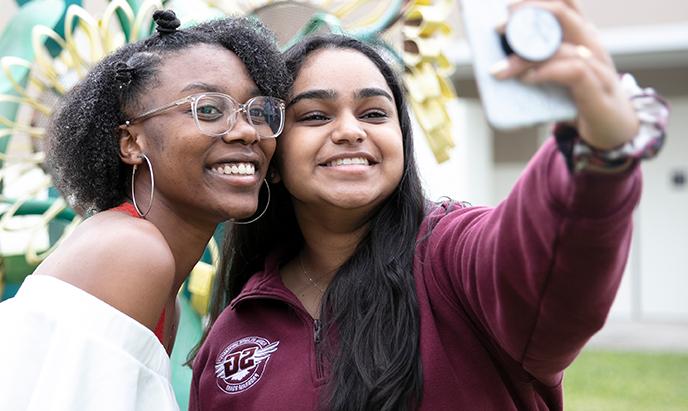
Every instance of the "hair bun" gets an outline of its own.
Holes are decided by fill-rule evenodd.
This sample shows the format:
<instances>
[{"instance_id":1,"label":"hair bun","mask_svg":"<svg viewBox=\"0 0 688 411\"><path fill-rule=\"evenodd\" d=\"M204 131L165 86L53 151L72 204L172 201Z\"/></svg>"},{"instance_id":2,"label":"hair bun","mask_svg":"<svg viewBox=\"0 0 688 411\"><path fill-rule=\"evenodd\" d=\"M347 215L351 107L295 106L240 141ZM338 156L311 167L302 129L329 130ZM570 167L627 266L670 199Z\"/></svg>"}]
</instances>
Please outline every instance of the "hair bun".
<instances>
[{"instance_id":1,"label":"hair bun","mask_svg":"<svg viewBox=\"0 0 688 411\"><path fill-rule=\"evenodd\" d=\"M156 10L153 15L153 19L156 24L156 29L160 35L164 35L169 34L176 32L181 23L179 19L176 18L176 14L171 10Z\"/></svg>"}]
</instances>

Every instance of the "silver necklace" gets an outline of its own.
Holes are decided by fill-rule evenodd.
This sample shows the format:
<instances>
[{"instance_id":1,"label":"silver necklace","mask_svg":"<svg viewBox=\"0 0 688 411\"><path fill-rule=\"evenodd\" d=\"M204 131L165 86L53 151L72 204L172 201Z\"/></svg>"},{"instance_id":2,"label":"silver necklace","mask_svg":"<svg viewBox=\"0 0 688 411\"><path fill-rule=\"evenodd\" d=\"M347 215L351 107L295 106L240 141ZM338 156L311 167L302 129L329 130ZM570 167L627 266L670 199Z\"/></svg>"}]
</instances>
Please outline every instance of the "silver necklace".
<instances>
[{"instance_id":1,"label":"silver necklace","mask_svg":"<svg viewBox=\"0 0 688 411\"><path fill-rule=\"evenodd\" d=\"M313 280L306 270L303 261L302 255L300 253L299 255L299 260L302 271L307 280L317 289L322 293L326 292L325 291L317 282Z\"/></svg>"}]
</instances>

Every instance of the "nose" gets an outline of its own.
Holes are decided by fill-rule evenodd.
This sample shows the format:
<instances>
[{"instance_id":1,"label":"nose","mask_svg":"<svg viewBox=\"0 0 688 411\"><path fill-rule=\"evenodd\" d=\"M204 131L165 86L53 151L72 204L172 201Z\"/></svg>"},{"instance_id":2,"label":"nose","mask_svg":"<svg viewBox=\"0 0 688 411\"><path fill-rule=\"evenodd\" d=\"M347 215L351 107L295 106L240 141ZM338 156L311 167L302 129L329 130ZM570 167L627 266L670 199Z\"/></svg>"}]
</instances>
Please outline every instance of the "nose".
<instances>
[{"instance_id":1,"label":"nose","mask_svg":"<svg viewBox=\"0 0 688 411\"><path fill-rule=\"evenodd\" d=\"M330 137L335 144L355 143L359 143L365 140L366 136L366 132L361 126L357 118L352 114L346 114L339 117L336 121L334 130L332 132Z\"/></svg>"},{"instance_id":2,"label":"nose","mask_svg":"<svg viewBox=\"0 0 688 411\"><path fill-rule=\"evenodd\" d=\"M231 129L221 137L225 143L241 142L240 143L246 145L257 143L260 139L256 129L247 121L245 113L241 112L236 112L235 122Z\"/></svg>"}]
</instances>

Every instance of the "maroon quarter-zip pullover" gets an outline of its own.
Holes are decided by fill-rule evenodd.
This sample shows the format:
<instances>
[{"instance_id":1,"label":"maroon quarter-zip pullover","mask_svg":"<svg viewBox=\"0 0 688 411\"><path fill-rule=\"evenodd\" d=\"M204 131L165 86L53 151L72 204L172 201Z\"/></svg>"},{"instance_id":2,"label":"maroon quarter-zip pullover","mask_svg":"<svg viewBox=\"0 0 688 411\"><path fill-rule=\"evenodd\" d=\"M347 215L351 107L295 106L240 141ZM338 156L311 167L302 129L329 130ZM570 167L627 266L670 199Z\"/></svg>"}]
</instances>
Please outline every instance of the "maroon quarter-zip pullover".
<instances>
[{"instance_id":1,"label":"maroon quarter-zip pullover","mask_svg":"<svg viewBox=\"0 0 688 411\"><path fill-rule=\"evenodd\" d=\"M420 409L426 411L455 410L480 411L539 410L562 410L562 371L570 364L588 339L602 326L617 290L626 261L631 233L631 214L639 199L642 179L637 165L622 174L571 174L552 138L537 153L507 199L495 208L440 205L427 215L419 232L414 265L414 274L420 314L420 347L423 372L423 396ZM328 375L318 356L319 326L282 282L279 273L280 259L275 255L267 260L263 271L254 274L242 292L220 316L195 361L190 410L315 410Z\"/></svg>"}]
</instances>

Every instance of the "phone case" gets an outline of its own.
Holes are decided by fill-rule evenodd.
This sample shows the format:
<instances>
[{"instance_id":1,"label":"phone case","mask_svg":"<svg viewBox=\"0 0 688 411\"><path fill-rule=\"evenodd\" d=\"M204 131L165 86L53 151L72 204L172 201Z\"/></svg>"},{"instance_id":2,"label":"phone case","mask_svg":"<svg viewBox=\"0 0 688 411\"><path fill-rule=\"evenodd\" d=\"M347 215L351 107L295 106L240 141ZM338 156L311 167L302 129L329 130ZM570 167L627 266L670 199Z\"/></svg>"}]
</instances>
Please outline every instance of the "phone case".
<instances>
[{"instance_id":1,"label":"phone case","mask_svg":"<svg viewBox=\"0 0 688 411\"><path fill-rule=\"evenodd\" d=\"M575 119L577 110L568 92L564 87L553 85L539 86L527 85L516 79L496 80L489 72L491 66L507 57L501 45L500 37L495 28L508 18L507 0L461 0L462 12L466 36L471 46L474 72L484 110L489 123L497 129L514 129L548 122Z\"/></svg>"}]
</instances>

